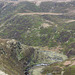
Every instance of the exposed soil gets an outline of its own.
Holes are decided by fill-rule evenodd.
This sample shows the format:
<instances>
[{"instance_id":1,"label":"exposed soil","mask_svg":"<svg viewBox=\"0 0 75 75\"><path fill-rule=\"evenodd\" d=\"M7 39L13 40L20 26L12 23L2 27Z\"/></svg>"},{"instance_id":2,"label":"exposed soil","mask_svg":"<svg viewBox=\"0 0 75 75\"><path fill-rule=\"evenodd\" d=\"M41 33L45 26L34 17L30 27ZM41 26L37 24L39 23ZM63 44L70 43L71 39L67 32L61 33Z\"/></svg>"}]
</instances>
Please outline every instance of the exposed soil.
<instances>
[{"instance_id":1,"label":"exposed soil","mask_svg":"<svg viewBox=\"0 0 75 75\"><path fill-rule=\"evenodd\" d=\"M9 75L7 74L0 70L0 75Z\"/></svg>"},{"instance_id":2,"label":"exposed soil","mask_svg":"<svg viewBox=\"0 0 75 75\"><path fill-rule=\"evenodd\" d=\"M75 20L70 20L66 21L66 23L68 23L75 22Z\"/></svg>"},{"instance_id":3,"label":"exposed soil","mask_svg":"<svg viewBox=\"0 0 75 75\"><path fill-rule=\"evenodd\" d=\"M39 13L41 12L37 12L35 13L19 13L16 15L63 15L63 13L51 13L48 12L44 13L46 12Z\"/></svg>"}]
</instances>

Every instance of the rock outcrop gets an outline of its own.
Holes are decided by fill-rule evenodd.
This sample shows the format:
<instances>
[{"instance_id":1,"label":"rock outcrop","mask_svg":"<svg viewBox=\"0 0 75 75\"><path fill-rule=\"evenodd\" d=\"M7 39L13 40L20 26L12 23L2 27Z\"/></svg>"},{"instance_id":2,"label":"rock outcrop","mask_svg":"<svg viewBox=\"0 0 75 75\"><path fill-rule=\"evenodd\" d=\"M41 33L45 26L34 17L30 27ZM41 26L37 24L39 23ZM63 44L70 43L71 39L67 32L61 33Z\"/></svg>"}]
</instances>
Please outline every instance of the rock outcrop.
<instances>
[{"instance_id":1,"label":"rock outcrop","mask_svg":"<svg viewBox=\"0 0 75 75\"><path fill-rule=\"evenodd\" d=\"M5 72L9 75L24 75L24 68L25 68L27 63L30 59L31 55L34 51L34 49L30 47L23 45L19 42L13 39L0 39L0 70L1 70Z\"/></svg>"}]
</instances>

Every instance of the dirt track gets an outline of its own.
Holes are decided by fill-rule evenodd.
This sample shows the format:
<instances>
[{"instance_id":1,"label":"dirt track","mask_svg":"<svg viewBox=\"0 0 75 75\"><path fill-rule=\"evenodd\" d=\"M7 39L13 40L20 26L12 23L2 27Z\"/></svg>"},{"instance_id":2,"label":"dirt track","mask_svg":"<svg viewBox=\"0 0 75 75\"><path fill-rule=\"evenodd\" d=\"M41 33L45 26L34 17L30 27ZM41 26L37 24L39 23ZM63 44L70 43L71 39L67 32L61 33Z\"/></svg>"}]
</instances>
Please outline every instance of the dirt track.
<instances>
[{"instance_id":1,"label":"dirt track","mask_svg":"<svg viewBox=\"0 0 75 75\"><path fill-rule=\"evenodd\" d=\"M75 22L75 20L70 20L66 21L66 23L68 23Z\"/></svg>"},{"instance_id":2,"label":"dirt track","mask_svg":"<svg viewBox=\"0 0 75 75\"><path fill-rule=\"evenodd\" d=\"M19 13L16 15L63 15L63 13L51 13L47 12L49 13L42 12L42 13L37 12L35 13Z\"/></svg>"}]
</instances>

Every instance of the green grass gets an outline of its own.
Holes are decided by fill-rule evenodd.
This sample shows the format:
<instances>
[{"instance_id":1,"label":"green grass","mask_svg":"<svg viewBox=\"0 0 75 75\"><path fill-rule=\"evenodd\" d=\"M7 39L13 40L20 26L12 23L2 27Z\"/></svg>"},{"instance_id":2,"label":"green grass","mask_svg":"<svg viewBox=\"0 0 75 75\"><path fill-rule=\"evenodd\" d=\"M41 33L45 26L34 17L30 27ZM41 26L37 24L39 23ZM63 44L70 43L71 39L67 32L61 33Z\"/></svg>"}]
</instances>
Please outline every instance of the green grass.
<instances>
[{"instance_id":1,"label":"green grass","mask_svg":"<svg viewBox=\"0 0 75 75\"><path fill-rule=\"evenodd\" d=\"M73 66L65 68L65 70L64 75L75 75L75 66Z\"/></svg>"}]
</instances>

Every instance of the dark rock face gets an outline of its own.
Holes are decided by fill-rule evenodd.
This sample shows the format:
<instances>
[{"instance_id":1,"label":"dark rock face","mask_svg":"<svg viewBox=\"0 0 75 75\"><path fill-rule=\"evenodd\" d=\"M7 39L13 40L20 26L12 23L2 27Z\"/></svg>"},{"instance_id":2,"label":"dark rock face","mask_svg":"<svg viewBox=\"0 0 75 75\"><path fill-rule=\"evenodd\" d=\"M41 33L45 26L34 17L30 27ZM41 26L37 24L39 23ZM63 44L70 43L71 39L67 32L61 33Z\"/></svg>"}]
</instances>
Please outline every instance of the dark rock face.
<instances>
[{"instance_id":1,"label":"dark rock face","mask_svg":"<svg viewBox=\"0 0 75 75\"><path fill-rule=\"evenodd\" d=\"M67 54L68 57L71 57L69 56L75 55L75 50L73 49L74 50L70 50Z\"/></svg>"},{"instance_id":2,"label":"dark rock face","mask_svg":"<svg viewBox=\"0 0 75 75\"><path fill-rule=\"evenodd\" d=\"M3 48L0 48L0 55L3 54L5 54L5 52Z\"/></svg>"}]
</instances>

